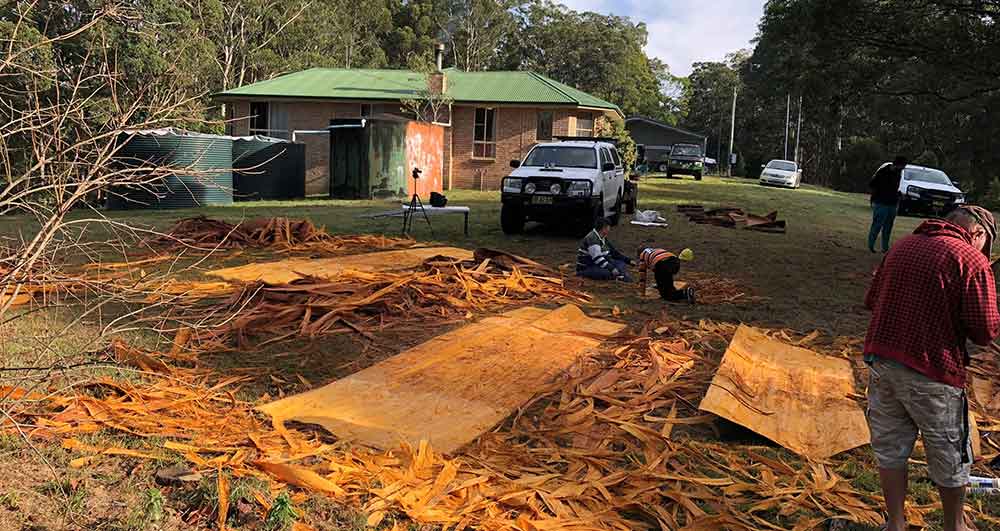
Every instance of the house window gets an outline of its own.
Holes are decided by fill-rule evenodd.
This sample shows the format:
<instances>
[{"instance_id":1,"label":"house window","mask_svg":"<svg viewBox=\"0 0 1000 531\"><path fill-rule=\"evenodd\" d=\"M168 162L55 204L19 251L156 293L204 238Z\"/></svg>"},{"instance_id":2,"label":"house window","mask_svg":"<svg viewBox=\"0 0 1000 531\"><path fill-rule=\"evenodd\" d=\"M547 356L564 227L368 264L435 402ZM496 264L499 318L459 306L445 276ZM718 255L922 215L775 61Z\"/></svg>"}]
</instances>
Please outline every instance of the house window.
<instances>
[{"instance_id":1,"label":"house window","mask_svg":"<svg viewBox=\"0 0 1000 531\"><path fill-rule=\"evenodd\" d=\"M553 113L550 111L539 111L537 115L537 122L536 139L540 141L545 140L552 140L553 120Z\"/></svg>"},{"instance_id":2,"label":"house window","mask_svg":"<svg viewBox=\"0 0 1000 531\"><path fill-rule=\"evenodd\" d=\"M475 112L474 136L473 147L473 158L495 159L496 155L496 109L490 108L477 108Z\"/></svg>"},{"instance_id":3,"label":"house window","mask_svg":"<svg viewBox=\"0 0 1000 531\"><path fill-rule=\"evenodd\" d=\"M576 136L585 137L592 137L594 130L594 118L592 113L586 113L578 116L576 122Z\"/></svg>"},{"instance_id":4,"label":"house window","mask_svg":"<svg viewBox=\"0 0 1000 531\"><path fill-rule=\"evenodd\" d=\"M284 139L290 139L288 127L288 114L285 105L277 103L265 102L250 102L250 128L249 133L252 135L260 135Z\"/></svg>"}]
</instances>

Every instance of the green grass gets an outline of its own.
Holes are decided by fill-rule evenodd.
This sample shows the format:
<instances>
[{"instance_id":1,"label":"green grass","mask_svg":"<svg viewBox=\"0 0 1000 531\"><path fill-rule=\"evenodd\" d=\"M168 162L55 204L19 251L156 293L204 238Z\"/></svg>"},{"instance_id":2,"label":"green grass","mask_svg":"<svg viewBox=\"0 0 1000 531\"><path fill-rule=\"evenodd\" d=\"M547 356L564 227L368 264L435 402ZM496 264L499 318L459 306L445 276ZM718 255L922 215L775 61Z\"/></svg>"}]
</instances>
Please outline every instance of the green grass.
<instances>
[{"instance_id":1,"label":"green grass","mask_svg":"<svg viewBox=\"0 0 1000 531\"><path fill-rule=\"evenodd\" d=\"M267 531L287 531L299 516L295 509L288 493L283 491L275 499L272 506L265 519L264 528Z\"/></svg>"}]
</instances>

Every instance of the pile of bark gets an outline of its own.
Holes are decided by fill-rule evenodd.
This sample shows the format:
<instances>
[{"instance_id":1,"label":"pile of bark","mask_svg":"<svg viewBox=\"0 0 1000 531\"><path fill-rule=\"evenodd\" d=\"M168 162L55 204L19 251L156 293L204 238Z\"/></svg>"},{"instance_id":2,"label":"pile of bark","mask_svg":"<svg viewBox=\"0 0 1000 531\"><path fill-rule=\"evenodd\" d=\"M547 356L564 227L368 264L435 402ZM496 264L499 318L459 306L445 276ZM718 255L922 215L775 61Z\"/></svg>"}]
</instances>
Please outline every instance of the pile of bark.
<instances>
[{"instance_id":1,"label":"pile of bark","mask_svg":"<svg viewBox=\"0 0 1000 531\"><path fill-rule=\"evenodd\" d=\"M554 302L589 302L589 296L566 287L562 279L537 262L494 250L478 249L473 260L463 261L448 257L431 258L418 268L400 271L365 271L345 270L324 278L306 277L281 285L249 284L233 289L233 297L206 313L223 317L222 323L199 335L202 346L192 345L195 349L234 347L249 348L251 337L271 342L292 337L312 338L337 333L357 333L369 337L375 332L409 327L416 331L422 326L455 320L463 320L475 314L505 309L515 305Z\"/></svg>"},{"instance_id":2,"label":"pile of bark","mask_svg":"<svg viewBox=\"0 0 1000 531\"><path fill-rule=\"evenodd\" d=\"M706 224L729 228L736 228L741 227L748 230L776 233L786 233L786 220L778 220L778 212L774 211L764 216L755 215L740 208L726 207L708 210L702 205L678 205L678 211L688 217L690 221L700 224Z\"/></svg>"},{"instance_id":3,"label":"pile of bark","mask_svg":"<svg viewBox=\"0 0 1000 531\"><path fill-rule=\"evenodd\" d=\"M167 232L146 241L144 246L160 251L171 249L192 249L206 251L220 249L275 248L282 250L333 252L349 249L352 253L365 249L383 249L412 247L416 244L412 239L365 235L335 236L308 220L295 220L283 217L254 219L235 224L200 216L178 220Z\"/></svg>"},{"instance_id":4,"label":"pile of bark","mask_svg":"<svg viewBox=\"0 0 1000 531\"><path fill-rule=\"evenodd\" d=\"M714 529L755 530L764 528L815 529L831 518L845 518L868 525L881 523L879 495L856 490L841 458L812 463L756 444L714 442L709 428L715 417L697 411L695 406L705 393L735 326L704 321L697 323L653 322L645 329L606 345L602 355L582 360L499 427L451 456L438 453L426 443L385 452L346 444L329 444L309 429L267 421L234 393L246 378L174 366L170 355L116 347L117 355L161 376L142 381L108 378L43 397L46 412L19 419L22 426L35 426L31 435L56 438L73 454L72 467L88 467L114 455L159 462L181 461L193 473L215 478L223 492L230 476L267 478L276 493L286 484L301 492L324 495L367 512L367 525L377 527L400 513L415 523L469 529ZM148 439L148 444L127 448L83 442L94 430L110 430ZM253 509L263 518L272 502L268 492L261 492ZM933 506L911 508L910 521L920 523ZM228 507L218 507L223 524ZM25 390L12 393L31 398Z\"/></svg>"}]
</instances>

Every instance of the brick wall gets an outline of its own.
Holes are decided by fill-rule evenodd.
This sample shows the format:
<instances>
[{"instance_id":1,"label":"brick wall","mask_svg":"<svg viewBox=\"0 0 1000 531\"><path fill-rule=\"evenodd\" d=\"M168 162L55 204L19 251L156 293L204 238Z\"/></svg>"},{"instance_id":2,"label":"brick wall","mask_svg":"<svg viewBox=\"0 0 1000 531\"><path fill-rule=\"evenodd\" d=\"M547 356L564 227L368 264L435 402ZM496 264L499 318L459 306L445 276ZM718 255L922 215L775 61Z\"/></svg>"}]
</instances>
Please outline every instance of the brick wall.
<instances>
[{"instance_id":1,"label":"brick wall","mask_svg":"<svg viewBox=\"0 0 1000 531\"><path fill-rule=\"evenodd\" d=\"M249 136L249 103L245 102L230 102L225 105L227 105L227 120L232 120L227 123L226 130L228 135L233 136Z\"/></svg>"},{"instance_id":2,"label":"brick wall","mask_svg":"<svg viewBox=\"0 0 1000 531\"><path fill-rule=\"evenodd\" d=\"M498 190L502 180L511 170L509 164L511 160L521 160L537 141L537 112L547 109L501 107L497 109L496 158L487 160L473 158L475 106L455 106L450 137L446 142L446 150L450 139L451 154L452 184L453 188ZM575 134L575 117L579 111L565 110L553 110L553 136L565 136Z\"/></svg>"},{"instance_id":3,"label":"brick wall","mask_svg":"<svg viewBox=\"0 0 1000 531\"><path fill-rule=\"evenodd\" d=\"M521 160L536 142L537 118L538 108L497 107L496 142L496 157L488 160L473 158L475 106L457 106L453 107L452 126L444 131L444 151L442 159L444 184L446 188L498 190L502 180L510 171L509 160ZM327 127L332 118L358 118L360 108L358 103L341 103L304 102L288 104L288 126L290 130L315 130ZM301 135L297 141L306 145L306 195L326 195L329 191L329 138L325 135ZM581 111L566 109L553 111L553 136L576 135L575 122ZM229 102L235 119L228 127L230 134L240 136L249 135L249 102ZM395 114L400 112L399 105L383 104L376 107L376 112Z\"/></svg>"}]
</instances>

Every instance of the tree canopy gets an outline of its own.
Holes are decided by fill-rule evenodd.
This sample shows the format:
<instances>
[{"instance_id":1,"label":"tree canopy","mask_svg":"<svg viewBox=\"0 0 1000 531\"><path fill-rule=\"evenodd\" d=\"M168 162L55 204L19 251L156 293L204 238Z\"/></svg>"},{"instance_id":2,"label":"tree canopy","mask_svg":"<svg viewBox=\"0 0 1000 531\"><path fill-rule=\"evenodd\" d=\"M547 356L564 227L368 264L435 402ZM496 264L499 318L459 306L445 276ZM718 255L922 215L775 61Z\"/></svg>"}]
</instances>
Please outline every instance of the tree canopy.
<instances>
[{"instance_id":1,"label":"tree canopy","mask_svg":"<svg viewBox=\"0 0 1000 531\"><path fill-rule=\"evenodd\" d=\"M672 80L666 65L643 52L648 37L645 25L623 17L576 12L547 0L373 0L361 2L344 0L263 0L174 2L169 0L131 0L116 2L69 0L65 2L9 3L0 8L0 24L13 24L27 10L33 30L55 35L81 28L103 10L114 9L117 16L102 18L101 23L61 41L50 51L62 75L68 75L88 58L106 54L112 69L128 74L121 80L136 90L164 83L169 77L171 89L196 98L188 112L191 122L222 118L210 104L210 94L309 67L400 68L431 59L437 42L446 44L445 65L467 70L506 69L530 69L618 104L626 114L643 114L676 123L677 103L662 88ZM218 123L200 127L219 129ZM18 38L30 35L23 29Z\"/></svg>"},{"instance_id":2,"label":"tree canopy","mask_svg":"<svg viewBox=\"0 0 1000 531\"><path fill-rule=\"evenodd\" d=\"M914 160L937 164L977 197L993 196L1000 155L996 144L1000 98L1000 67L994 59L1000 51L1000 2L976 0L848 0L833 3L820 0L770 0L766 5L748 67L738 69L744 90L738 102L736 145L749 156L767 160L781 154L786 95L791 95L794 122L797 97L802 96L801 158L808 180L849 190L861 190L874 168L858 168L857 152L888 158L897 153Z\"/></svg>"}]
</instances>

